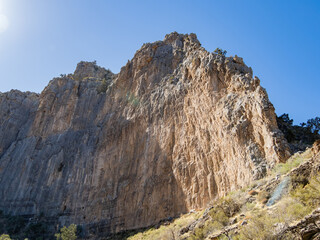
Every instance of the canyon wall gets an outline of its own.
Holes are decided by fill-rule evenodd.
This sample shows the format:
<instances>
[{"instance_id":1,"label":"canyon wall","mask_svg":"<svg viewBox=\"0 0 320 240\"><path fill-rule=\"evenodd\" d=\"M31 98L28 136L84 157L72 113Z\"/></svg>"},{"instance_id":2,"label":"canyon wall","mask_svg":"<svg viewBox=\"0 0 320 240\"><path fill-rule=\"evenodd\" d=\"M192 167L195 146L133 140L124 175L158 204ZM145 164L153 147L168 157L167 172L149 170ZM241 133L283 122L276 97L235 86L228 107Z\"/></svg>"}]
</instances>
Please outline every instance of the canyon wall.
<instances>
[{"instance_id":1,"label":"canyon wall","mask_svg":"<svg viewBox=\"0 0 320 240\"><path fill-rule=\"evenodd\" d=\"M287 143L277 126L274 108L257 77L253 77L251 68L246 66L240 57L226 57L206 51L199 42L195 34L186 35L171 33L162 41L144 44L117 75L90 62L80 62L74 73L53 79L40 95L28 92L24 93L16 90L0 94L0 208L8 213L23 215L37 215L41 213L63 225L74 223L82 225L89 234L104 234L149 226L169 217L174 217L193 209L204 208L214 199L264 176L275 163L286 161L290 154Z\"/></svg>"}]
</instances>

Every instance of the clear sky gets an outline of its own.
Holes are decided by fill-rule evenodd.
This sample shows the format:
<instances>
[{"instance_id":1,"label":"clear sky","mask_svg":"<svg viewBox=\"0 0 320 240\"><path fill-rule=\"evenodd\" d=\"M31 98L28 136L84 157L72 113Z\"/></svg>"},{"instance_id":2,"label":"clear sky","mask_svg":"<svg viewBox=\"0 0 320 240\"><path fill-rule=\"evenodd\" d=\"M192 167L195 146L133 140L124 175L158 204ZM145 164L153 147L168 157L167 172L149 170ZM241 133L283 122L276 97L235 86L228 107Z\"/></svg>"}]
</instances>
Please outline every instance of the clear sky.
<instances>
[{"instance_id":1,"label":"clear sky","mask_svg":"<svg viewBox=\"0 0 320 240\"><path fill-rule=\"evenodd\" d=\"M0 91L4 92L13 89L40 92L54 76L73 72L77 63L82 60L89 61L97 60L98 64L117 73L144 43L162 40L166 34L175 31L182 33L196 33L203 46L210 52L219 47L228 51L227 55L237 55L243 57L246 64L252 67L254 74L260 78L262 86L266 88L270 99L276 109L277 114L287 113L298 123L320 115L320 100L319 96L320 84L320 0L268 0L263 1L253 0L163 0L159 1L143 0L126 0L0 0Z\"/></svg>"}]
</instances>

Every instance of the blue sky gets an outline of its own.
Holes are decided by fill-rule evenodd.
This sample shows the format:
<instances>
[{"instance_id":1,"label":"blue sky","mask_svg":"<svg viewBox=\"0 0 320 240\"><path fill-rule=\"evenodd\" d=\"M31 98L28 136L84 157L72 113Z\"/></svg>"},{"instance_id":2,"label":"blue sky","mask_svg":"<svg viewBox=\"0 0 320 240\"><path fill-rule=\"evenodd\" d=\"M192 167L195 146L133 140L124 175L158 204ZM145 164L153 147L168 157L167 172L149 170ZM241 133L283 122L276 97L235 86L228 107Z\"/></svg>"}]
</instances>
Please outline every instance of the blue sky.
<instances>
[{"instance_id":1,"label":"blue sky","mask_svg":"<svg viewBox=\"0 0 320 240\"><path fill-rule=\"evenodd\" d=\"M243 57L246 64L252 67L254 74L260 78L262 86L266 88L270 99L274 105L278 114L287 113L298 123L319 115L320 99L318 95L320 87L319 71L320 67L320 0L276 0L261 1L253 0L218 0L198 1L184 0L138 1L80 0L0 0L0 21L4 15L8 20L9 24L6 30L0 31L0 91L4 92L13 89L40 92L52 78L61 74L74 72L77 62L83 60L90 61L97 60L98 64L117 73L144 43L162 40L166 34L175 31L182 33L196 33L203 46L210 52L219 47L228 51L227 55L237 55Z\"/></svg>"}]
</instances>

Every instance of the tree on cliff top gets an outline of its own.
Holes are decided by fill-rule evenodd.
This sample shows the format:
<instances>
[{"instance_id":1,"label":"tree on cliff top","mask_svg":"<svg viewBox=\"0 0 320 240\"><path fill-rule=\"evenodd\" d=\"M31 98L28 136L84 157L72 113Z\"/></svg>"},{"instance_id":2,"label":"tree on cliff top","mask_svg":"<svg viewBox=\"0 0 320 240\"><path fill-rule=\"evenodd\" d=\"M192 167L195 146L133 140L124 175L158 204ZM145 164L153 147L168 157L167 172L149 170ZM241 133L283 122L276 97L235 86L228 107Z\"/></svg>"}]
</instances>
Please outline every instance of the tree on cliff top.
<instances>
[{"instance_id":1,"label":"tree on cliff top","mask_svg":"<svg viewBox=\"0 0 320 240\"><path fill-rule=\"evenodd\" d=\"M227 52L226 50L222 50L221 48L217 48L214 50L214 54L215 53L221 56L225 56Z\"/></svg>"},{"instance_id":2,"label":"tree on cliff top","mask_svg":"<svg viewBox=\"0 0 320 240\"><path fill-rule=\"evenodd\" d=\"M312 133L318 134L320 130L320 118L318 117L314 117L316 118L309 119L305 125L306 125L306 127L310 129ZM303 124L302 122L301 126Z\"/></svg>"},{"instance_id":3,"label":"tree on cliff top","mask_svg":"<svg viewBox=\"0 0 320 240\"><path fill-rule=\"evenodd\" d=\"M299 127L299 125L295 125L293 124L293 120L291 119L290 118L288 114L282 114L281 116L277 117L277 123L279 128L283 133L293 151L293 152L306 150L304 149L309 146L309 147L313 144L315 140L320 139L319 131L320 129L320 118L318 117L313 118L308 120L307 123L301 123Z\"/></svg>"}]
</instances>

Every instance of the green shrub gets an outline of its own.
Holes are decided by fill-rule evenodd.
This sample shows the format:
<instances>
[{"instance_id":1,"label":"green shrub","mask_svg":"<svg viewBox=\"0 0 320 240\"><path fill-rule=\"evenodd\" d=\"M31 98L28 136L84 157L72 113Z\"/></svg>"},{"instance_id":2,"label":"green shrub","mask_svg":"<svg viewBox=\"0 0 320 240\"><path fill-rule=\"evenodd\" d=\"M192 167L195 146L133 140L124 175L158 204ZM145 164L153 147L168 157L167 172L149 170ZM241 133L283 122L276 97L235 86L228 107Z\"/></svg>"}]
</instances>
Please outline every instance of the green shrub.
<instances>
[{"instance_id":1,"label":"green shrub","mask_svg":"<svg viewBox=\"0 0 320 240\"><path fill-rule=\"evenodd\" d=\"M300 186L302 187L306 186L309 182L309 176L297 174L291 176L291 188L294 189L295 189Z\"/></svg>"},{"instance_id":2,"label":"green shrub","mask_svg":"<svg viewBox=\"0 0 320 240\"><path fill-rule=\"evenodd\" d=\"M241 211L241 212L245 212L252 211L255 207L256 205L253 201L252 203L248 202L242 206Z\"/></svg>"},{"instance_id":3,"label":"green shrub","mask_svg":"<svg viewBox=\"0 0 320 240\"><path fill-rule=\"evenodd\" d=\"M206 237L207 236L215 231L219 229L223 226L220 222L216 221L208 220L210 221L205 222L203 229L203 233Z\"/></svg>"},{"instance_id":4,"label":"green shrub","mask_svg":"<svg viewBox=\"0 0 320 240\"><path fill-rule=\"evenodd\" d=\"M273 218L265 211L261 211L253 216L249 221L248 224L241 227L239 235L238 235L233 239L246 240L269 240L274 239L273 234L273 226L275 222L274 218Z\"/></svg>"},{"instance_id":5,"label":"green shrub","mask_svg":"<svg viewBox=\"0 0 320 240\"><path fill-rule=\"evenodd\" d=\"M100 93L105 93L108 87L108 83L106 79L103 79L100 84L97 88L97 92Z\"/></svg>"},{"instance_id":6,"label":"green shrub","mask_svg":"<svg viewBox=\"0 0 320 240\"><path fill-rule=\"evenodd\" d=\"M303 186L303 185L298 186L295 190L291 192L291 196L296 199L300 201L302 203L313 208L318 207L320 204L320 176L319 175L312 177L308 185Z\"/></svg>"},{"instance_id":7,"label":"green shrub","mask_svg":"<svg viewBox=\"0 0 320 240\"><path fill-rule=\"evenodd\" d=\"M225 211L221 208L214 208L211 212L210 210L210 215L212 219L216 224L216 228L220 228L227 225L229 221L229 219Z\"/></svg>"},{"instance_id":8,"label":"green shrub","mask_svg":"<svg viewBox=\"0 0 320 240\"><path fill-rule=\"evenodd\" d=\"M296 199L290 198L286 198L281 200L281 202L277 205L276 212L277 218L279 222L290 223L294 221L302 218L311 212L312 210L310 207L305 205L300 202L296 201Z\"/></svg>"},{"instance_id":9,"label":"green shrub","mask_svg":"<svg viewBox=\"0 0 320 240\"><path fill-rule=\"evenodd\" d=\"M138 98L133 94L129 93L127 93L126 98L127 96L127 101L132 105L134 106L138 106L140 102Z\"/></svg>"},{"instance_id":10,"label":"green shrub","mask_svg":"<svg viewBox=\"0 0 320 240\"><path fill-rule=\"evenodd\" d=\"M10 236L6 234L2 234L0 237L0 240L11 240Z\"/></svg>"},{"instance_id":11,"label":"green shrub","mask_svg":"<svg viewBox=\"0 0 320 240\"><path fill-rule=\"evenodd\" d=\"M192 240L197 239L205 239L207 236L215 231L222 230L229 224L230 220L229 218L233 216L240 211L243 203L243 197L246 193L239 191L235 192L231 192L226 196L213 203L214 207L209 211L209 215L211 218L209 221L205 222L205 224L195 229L194 232L188 239ZM221 236L224 237L226 236Z\"/></svg>"},{"instance_id":12,"label":"green shrub","mask_svg":"<svg viewBox=\"0 0 320 240\"><path fill-rule=\"evenodd\" d=\"M285 163L280 163L276 165L273 171L274 174L278 174L283 175L287 173L294 168L300 165L304 160L304 158L303 158L297 154L291 158Z\"/></svg>"},{"instance_id":13,"label":"green shrub","mask_svg":"<svg viewBox=\"0 0 320 240\"><path fill-rule=\"evenodd\" d=\"M68 227L64 227L60 229L60 233L55 234L56 239L59 240L76 240L77 236L76 237L77 226L74 224L72 224Z\"/></svg>"},{"instance_id":14,"label":"green shrub","mask_svg":"<svg viewBox=\"0 0 320 240\"><path fill-rule=\"evenodd\" d=\"M205 238L204 229L202 227L200 228L201 227L195 229L193 234L187 239L189 240L198 240L203 239Z\"/></svg>"},{"instance_id":15,"label":"green shrub","mask_svg":"<svg viewBox=\"0 0 320 240\"><path fill-rule=\"evenodd\" d=\"M218 201L214 203L214 207L211 209L209 213L212 218L214 219L214 214L220 210L224 213L226 217L230 218L240 210L242 204L241 197L240 197L234 193L232 193L227 196L218 200Z\"/></svg>"}]
</instances>

